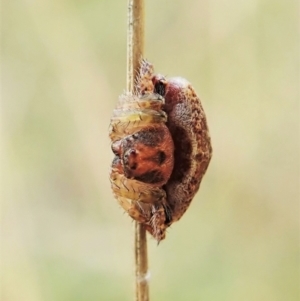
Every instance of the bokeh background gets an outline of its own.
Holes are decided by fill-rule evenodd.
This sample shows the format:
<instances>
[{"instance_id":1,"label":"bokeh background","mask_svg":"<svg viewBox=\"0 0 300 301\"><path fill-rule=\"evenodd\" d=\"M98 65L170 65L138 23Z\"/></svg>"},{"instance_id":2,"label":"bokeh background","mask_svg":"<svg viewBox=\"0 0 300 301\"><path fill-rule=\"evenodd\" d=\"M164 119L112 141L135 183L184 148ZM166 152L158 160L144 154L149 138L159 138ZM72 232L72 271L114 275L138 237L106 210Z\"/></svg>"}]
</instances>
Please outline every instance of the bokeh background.
<instances>
[{"instance_id":1,"label":"bokeh background","mask_svg":"<svg viewBox=\"0 0 300 301\"><path fill-rule=\"evenodd\" d=\"M299 297L299 4L292 0L234 0L148 1L146 3L146 57L154 64L157 71L170 76L180 75L190 80L201 97L208 118L214 151L212 160L199 192L184 217L169 230L167 238L158 247L152 237L148 239L151 276L151 300L294 301ZM33 0L5 0L2 4L1 150L2 154L1 227L1 301L134 300L134 273L133 224L111 195L108 173L112 156L108 134L110 116L118 98L126 86L126 47L127 1Z\"/></svg>"}]
</instances>

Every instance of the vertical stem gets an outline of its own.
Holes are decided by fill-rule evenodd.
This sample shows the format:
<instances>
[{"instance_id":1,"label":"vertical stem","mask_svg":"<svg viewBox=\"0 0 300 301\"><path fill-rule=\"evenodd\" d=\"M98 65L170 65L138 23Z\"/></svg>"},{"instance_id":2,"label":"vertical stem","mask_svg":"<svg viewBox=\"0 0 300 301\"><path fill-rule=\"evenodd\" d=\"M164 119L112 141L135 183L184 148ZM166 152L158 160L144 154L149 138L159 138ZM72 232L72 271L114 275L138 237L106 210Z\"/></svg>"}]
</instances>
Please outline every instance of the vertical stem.
<instances>
[{"instance_id":1,"label":"vertical stem","mask_svg":"<svg viewBox=\"0 0 300 301\"><path fill-rule=\"evenodd\" d=\"M127 91L132 92L134 87L134 80L138 72L141 59L144 53L144 0L128 0L128 20L127 43Z\"/></svg>"},{"instance_id":2,"label":"vertical stem","mask_svg":"<svg viewBox=\"0 0 300 301\"><path fill-rule=\"evenodd\" d=\"M144 0L128 0L128 21L127 44L127 91L132 93L134 88L135 81L140 65L141 58L143 57L144 47ZM146 237L146 231L143 225L136 222L135 225L135 262L136 284L136 301L149 301L148 274L147 242Z\"/></svg>"},{"instance_id":3,"label":"vertical stem","mask_svg":"<svg viewBox=\"0 0 300 301\"><path fill-rule=\"evenodd\" d=\"M136 222L135 225L135 256L136 278L136 301L149 301L149 296L148 275L148 267L147 248L146 231L143 225Z\"/></svg>"}]
</instances>

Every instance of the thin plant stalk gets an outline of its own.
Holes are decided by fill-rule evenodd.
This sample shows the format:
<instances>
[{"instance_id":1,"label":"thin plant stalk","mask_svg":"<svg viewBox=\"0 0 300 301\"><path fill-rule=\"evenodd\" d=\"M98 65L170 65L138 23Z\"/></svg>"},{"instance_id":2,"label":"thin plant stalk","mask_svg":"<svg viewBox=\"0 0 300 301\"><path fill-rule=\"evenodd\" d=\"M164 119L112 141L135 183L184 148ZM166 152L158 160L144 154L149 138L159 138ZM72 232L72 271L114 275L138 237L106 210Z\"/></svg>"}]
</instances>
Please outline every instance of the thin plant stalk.
<instances>
[{"instance_id":1,"label":"thin plant stalk","mask_svg":"<svg viewBox=\"0 0 300 301\"><path fill-rule=\"evenodd\" d=\"M144 53L144 0L128 0L128 20L127 43L127 91L132 93L134 89L135 81L140 65L141 59ZM142 224L135 222L135 265L136 287L136 301L149 301L148 272L148 264L147 247L146 232L145 228Z\"/></svg>"}]
</instances>

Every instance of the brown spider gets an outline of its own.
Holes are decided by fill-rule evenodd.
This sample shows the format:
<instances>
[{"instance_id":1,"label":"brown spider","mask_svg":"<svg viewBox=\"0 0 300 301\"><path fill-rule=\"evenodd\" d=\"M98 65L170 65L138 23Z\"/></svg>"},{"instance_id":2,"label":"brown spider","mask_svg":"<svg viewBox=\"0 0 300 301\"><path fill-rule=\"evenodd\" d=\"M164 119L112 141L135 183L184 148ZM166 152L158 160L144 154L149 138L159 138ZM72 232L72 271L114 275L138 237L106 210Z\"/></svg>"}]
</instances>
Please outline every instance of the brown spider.
<instances>
[{"instance_id":1,"label":"brown spider","mask_svg":"<svg viewBox=\"0 0 300 301\"><path fill-rule=\"evenodd\" d=\"M190 204L200 185L202 178L206 171L212 155L212 148L205 114L198 97L188 81L180 77L167 79L161 75L155 75L152 65L147 60L142 60L140 69L134 93L122 95L112 117L110 127L110 137L112 141L112 150L115 155L112 163L110 177L113 192L119 203L130 216L137 221L144 224L147 230L159 241L165 238L166 229L174 222L180 219Z\"/></svg>"}]
</instances>

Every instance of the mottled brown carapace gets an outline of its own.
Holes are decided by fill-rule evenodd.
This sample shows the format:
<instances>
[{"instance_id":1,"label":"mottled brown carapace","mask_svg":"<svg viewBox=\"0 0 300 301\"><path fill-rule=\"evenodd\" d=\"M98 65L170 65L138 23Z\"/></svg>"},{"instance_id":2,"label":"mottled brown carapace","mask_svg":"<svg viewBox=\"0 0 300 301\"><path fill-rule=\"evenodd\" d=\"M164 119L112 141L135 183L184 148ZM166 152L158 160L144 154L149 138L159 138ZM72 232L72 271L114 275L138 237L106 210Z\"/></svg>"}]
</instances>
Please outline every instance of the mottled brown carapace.
<instances>
[{"instance_id":1,"label":"mottled brown carapace","mask_svg":"<svg viewBox=\"0 0 300 301\"><path fill-rule=\"evenodd\" d=\"M141 66L134 93L122 95L111 119L110 136L115 157L113 161L110 175L113 192L120 204L132 218L141 223L145 224L147 230L159 241L165 238L166 229L174 222L180 219L190 204L200 185L202 178L205 173L211 158L212 150L208 128L205 114L199 99L190 83L181 77L167 79L160 75L155 75L151 64L142 59Z\"/></svg>"}]
</instances>

